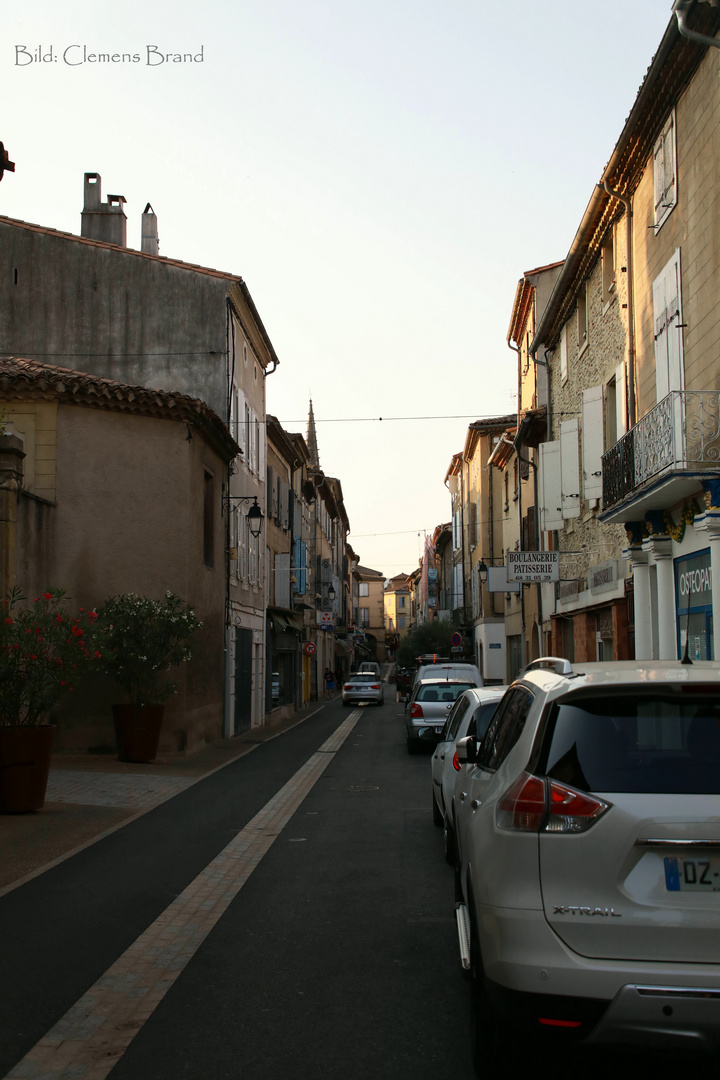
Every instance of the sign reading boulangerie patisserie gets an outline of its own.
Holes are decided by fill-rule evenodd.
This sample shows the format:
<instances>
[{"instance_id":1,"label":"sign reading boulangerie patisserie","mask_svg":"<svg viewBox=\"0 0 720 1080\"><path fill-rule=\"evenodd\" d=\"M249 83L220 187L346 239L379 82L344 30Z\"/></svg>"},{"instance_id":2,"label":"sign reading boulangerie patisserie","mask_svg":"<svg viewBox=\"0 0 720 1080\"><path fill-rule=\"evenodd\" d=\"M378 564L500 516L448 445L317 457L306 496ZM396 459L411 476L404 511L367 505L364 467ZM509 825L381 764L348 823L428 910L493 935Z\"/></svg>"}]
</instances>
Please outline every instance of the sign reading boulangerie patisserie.
<instances>
[{"instance_id":1,"label":"sign reading boulangerie patisserie","mask_svg":"<svg viewBox=\"0 0 720 1080\"><path fill-rule=\"evenodd\" d=\"M521 552L507 552L507 577L509 581L528 583L559 580L559 553L555 551L546 552L538 551L525 551Z\"/></svg>"}]
</instances>

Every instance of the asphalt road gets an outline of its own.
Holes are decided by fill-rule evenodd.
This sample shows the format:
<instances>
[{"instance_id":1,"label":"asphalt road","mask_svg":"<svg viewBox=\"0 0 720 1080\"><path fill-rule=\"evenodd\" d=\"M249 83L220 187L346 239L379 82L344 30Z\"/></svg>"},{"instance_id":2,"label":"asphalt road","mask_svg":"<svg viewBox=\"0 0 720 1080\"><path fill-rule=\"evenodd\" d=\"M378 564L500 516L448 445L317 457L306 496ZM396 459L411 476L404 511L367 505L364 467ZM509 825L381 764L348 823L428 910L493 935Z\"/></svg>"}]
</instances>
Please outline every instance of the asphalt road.
<instances>
[{"instance_id":1,"label":"asphalt road","mask_svg":"<svg viewBox=\"0 0 720 1080\"><path fill-rule=\"evenodd\" d=\"M217 923L111 1069L113 1080L246 1077L397 1077L463 1080L473 1076L466 1038L457 1039L458 1017L467 1032L469 1009L467 987L459 974L455 934L452 873L443 861L440 834L431 823L429 758L406 755L401 707L390 701L380 708L361 708L356 725ZM352 713L336 700L310 720L220 771L98 843L0 899L0 1077L12 1068L139 937Z\"/></svg>"},{"instance_id":2,"label":"asphalt road","mask_svg":"<svg viewBox=\"0 0 720 1080\"><path fill-rule=\"evenodd\" d=\"M431 824L430 757L407 755L401 709L389 688L385 706L346 710L338 699L302 724L225 767L125 827L0 898L0 1076L33 1080L179 1080L279 1080L355 1080L470 1080L470 992L460 973L455 929L453 873L443 860L441 831ZM565 1053L552 1064L591 1078L624 1078L666 1067L663 1059L593 1052ZM152 1002L131 971L144 948L145 976L161 963L154 926L176 943ZM213 901L193 894L208 876L221 896L220 915L204 931L200 925ZM99 1028L105 991L119 1000L119 1014ZM234 887L228 889L221 865L232 849L238 857ZM64 1038L72 1058L59 1068L52 1054ZM288 789L295 794L278 825ZM280 806L274 817L262 818L267 806ZM73 1045L86 1055L72 1060Z\"/></svg>"}]
</instances>

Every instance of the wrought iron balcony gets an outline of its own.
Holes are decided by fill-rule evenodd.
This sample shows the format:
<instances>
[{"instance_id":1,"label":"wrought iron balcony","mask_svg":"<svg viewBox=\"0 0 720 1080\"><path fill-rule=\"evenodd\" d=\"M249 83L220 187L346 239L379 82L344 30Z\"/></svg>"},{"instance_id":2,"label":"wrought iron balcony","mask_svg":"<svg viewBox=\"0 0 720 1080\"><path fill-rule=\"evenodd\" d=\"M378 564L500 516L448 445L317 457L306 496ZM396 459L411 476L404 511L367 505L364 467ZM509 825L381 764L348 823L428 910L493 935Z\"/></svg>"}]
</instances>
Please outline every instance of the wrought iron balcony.
<instances>
[{"instance_id":1,"label":"wrought iron balcony","mask_svg":"<svg viewBox=\"0 0 720 1080\"><path fill-rule=\"evenodd\" d=\"M638 491L649 482L677 472L716 470L720 464L720 394L715 392L671 391L602 457L603 507L607 511Z\"/></svg>"}]
</instances>

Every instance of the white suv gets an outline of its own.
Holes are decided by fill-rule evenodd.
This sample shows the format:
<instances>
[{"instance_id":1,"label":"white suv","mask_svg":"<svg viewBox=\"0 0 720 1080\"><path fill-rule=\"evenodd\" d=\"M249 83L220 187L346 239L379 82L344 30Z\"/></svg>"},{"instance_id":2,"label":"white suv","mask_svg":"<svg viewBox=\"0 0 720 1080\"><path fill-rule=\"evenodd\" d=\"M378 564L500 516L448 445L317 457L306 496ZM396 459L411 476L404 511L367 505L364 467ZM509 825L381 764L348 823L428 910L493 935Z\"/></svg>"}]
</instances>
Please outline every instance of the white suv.
<instances>
[{"instance_id":1,"label":"white suv","mask_svg":"<svg viewBox=\"0 0 720 1080\"><path fill-rule=\"evenodd\" d=\"M456 801L459 902L456 909L463 966L471 970L474 992L473 1052L476 1068L489 1068L493 1058L505 1061L523 1042L517 1028L541 1038L597 1044L629 1043L657 1048L720 1050L720 670L713 662L624 662L575 664L550 658L536 662L508 689L481 743L468 738L458 743L459 760L474 764Z\"/></svg>"}]
</instances>

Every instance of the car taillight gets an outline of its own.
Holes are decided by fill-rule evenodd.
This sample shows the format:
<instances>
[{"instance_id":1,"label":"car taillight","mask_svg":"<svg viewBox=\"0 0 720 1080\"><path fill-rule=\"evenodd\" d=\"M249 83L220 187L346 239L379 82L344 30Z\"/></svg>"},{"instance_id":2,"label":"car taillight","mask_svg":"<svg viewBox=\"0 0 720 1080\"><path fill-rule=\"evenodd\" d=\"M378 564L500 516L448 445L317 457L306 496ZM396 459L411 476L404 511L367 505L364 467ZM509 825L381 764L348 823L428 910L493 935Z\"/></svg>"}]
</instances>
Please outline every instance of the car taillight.
<instances>
[{"instance_id":1,"label":"car taillight","mask_svg":"<svg viewBox=\"0 0 720 1080\"><path fill-rule=\"evenodd\" d=\"M584 832L609 809L609 805L593 796L573 789L556 781L523 773L499 800L496 811L496 823L499 828L528 832L576 833Z\"/></svg>"},{"instance_id":2,"label":"car taillight","mask_svg":"<svg viewBox=\"0 0 720 1080\"><path fill-rule=\"evenodd\" d=\"M574 833L584 832L609 809L609 804L591 795L566 786L555 781L550 781L550 813L543 830L547 832Z\"/></svg>"},{"instance_id":3,"label":"car taillight","mask_svg":"<svg viewBox=\"0 0 720 1080\"><path fill-rule=\"evenodd\" d=\"M380 688L380 684L371 684L369 688L375 690L379 690Z\"/></svg>"},{"instance_id":4,"label":"car taillight","mask_svg":"<svg viewBox=\"0 0 720 1080\"><path fill-rule=\"evenodd\" d=\"M410 708L410 716L413 718L422 718L424 714L421 706L417 703L413 703Z\"/></svg>"},{"instance_id":5,"label":"car taillight","mask_svg":"<svg viewBox=\"0 0 720 1080\"><path fill-rule=\"evenodd\" d=\"M460 771L461 767L457 750L454 753L452 760L452 765L455 771Z\"/></svg>"},{"instance_id":6,"label":"car taillight","mask_svg":"<svg viewBox=\"0 0 720 1080\"><path fill-rule=\"evenodd\" d=\"M349 691L353 688L353 684L351 683L346 683L343 688L345 691Z\"/></svg>"},{"instance_id":7,"label":"car taillight","mask_svg":"<svg viewBox=\"0 0 720 1080\"><path fill-rule=\"evenodd\" d=\"M499 828L531 832L538 831L546 815L545 780L524 772L499 800L496 811L496 823Z\"/></svg>"}]
</instances>

